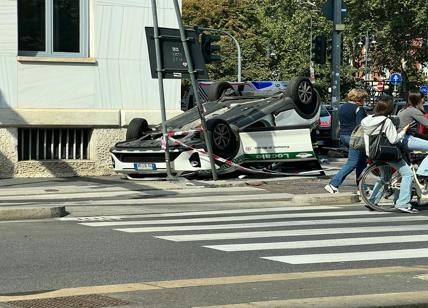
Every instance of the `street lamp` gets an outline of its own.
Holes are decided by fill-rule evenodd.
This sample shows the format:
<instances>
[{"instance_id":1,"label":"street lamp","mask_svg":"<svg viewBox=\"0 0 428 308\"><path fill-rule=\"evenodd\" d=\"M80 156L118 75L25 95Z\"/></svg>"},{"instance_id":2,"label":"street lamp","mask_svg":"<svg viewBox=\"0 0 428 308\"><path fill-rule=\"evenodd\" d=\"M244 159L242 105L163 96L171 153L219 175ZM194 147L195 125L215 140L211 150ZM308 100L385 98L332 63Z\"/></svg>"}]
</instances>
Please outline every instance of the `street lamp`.
<instances>
[{"instance_id":1,"label":"street lamp","mask_svg":"<svg viewBox=\"0 0 428 308\"><path fill-rule=\"evenodd\" d=\"M375 39L375 36L371 34L367 31L365 36L363 38L364 42L360 40L358 43L359 46L362 46L364 43L365 54L365 76L364 80L367 81L368 79L369 70L368 69L368 57L370 49L370 45L374 45L377 43Z\"/></svg>"}]
</instances>

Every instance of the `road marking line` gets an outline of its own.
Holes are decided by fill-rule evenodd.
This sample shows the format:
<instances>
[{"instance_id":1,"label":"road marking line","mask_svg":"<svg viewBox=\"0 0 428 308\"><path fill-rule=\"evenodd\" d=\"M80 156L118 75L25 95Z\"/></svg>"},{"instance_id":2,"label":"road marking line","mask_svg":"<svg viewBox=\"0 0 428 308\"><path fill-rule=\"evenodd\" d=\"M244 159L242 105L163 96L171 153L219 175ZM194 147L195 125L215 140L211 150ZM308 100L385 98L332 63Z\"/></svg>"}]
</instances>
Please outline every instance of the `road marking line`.
<instances>
[{"instance_id":1,"label":"road marking line","mask_svg":"<svg viewBox=\"0 0 428 308\"><path fill-rule=\"evenodd\" d=\"M154 236L157 238L177 242L203 241L218 240L243 239L277 237L288 237L316 235L322 235L364 233L396 232L405 231L428 231L428 224L424 224L420 225L408 225L390 226L368 227L340 228L307 229L271 231L249 232L238 232L216 233L209 233L181 235L161 236Z\"/></svg>"},{"instance_id":2,"label":"road marking line","mask_svg":"<svg viewBox=\"0 0 428 308\"><path fill-rule=\"evenodd\" d=\"M331 247L356 246L360 245L381 244L391 243L428 241L428 234L422 235L411 235L395 236L373 237L343 238L339 239L317 240L306 240L302 241L280 242L260 243L240 244L214 245L202 246L204 247L222 251L232 252L241 251L271 250L282 249L301 249L308 248Z\"/></svg>"},{"instance_id":3,"label":"road marking line","mask_svg":"<svg viewBox=\"0 0 428 308\"><path fill-rule=\"evenodd\" d=\"M205 230L228 229L260 228L263 227L279 227L311 225L346 224L370 223L389 222L403 222L426 221L428 220L428 218L423 216L398 216L394 217L380 217L370 218L366 217L362 218L333 219L323 220L313 220L291 221L287 221L256 223L225 224L200 225L188 226L177 226L155 227L129 228L120 228L114 230L130 233L157 232L186 231Z\"/></svg>"},{"instance_id":4,"label":"road marking line","mask_svg":"<svg viewBox=\"0 0 428 308\"><path fill-rule=\"evenodd\" d=\"M372 268L333 270L324 271L269 274L238 276L228 276L224 277L202 278L164 281L157 281L138 283L92 286L60 289L37 294L12 296L10 295L0 296L0 302L9 302L25 300L30 300L82 295L93 294L124 293L123 292L143 291L180 288L238 284L279 281L284 281L306 279L330 278L335 277L347 277L363 275L372 275L390 273L409 273L414 272L423 273L428 271L428 267L422 266L418 267L394 267Z\"/></svg>"},{"instance_id":5,"label":"road marking line","mask_svg":"<svg viewBox=\"0 0 428 308\"><path fill-rule=\"evenodd\" d=\"M365 210L360 211L341 211L333 212L301 213L270 214L262 215L231 216L215 217L193 218L172 219L156 220L147 220L143 221L139 220L131 221L120 221L98 222L79 223L82 225L94 227L119 226L134 225L150 225L173 224L205 223L216 222L242 221L261 220L273 219L296 218L328 217L353 216L383 215L389 213L385 212L380 212L372 213Z\"/></svg>"},{"instance_id":6,"label":"road marking line","mask_svg":"<svg viewBox=\"0 0 428 308\"><path fill-rule=\"evenodd\" d=\"M196 308L261 308L272 307L293 308L297 307L302 308L311 308L315 307L319 308L342 307L374 307L374 304L376 307L409 306L414 307L425 304L428 300L428 291L416 291L412 292L402 292L374 294L339 296L292 299L267 301L251 302L247 303L207 306L193 307Z\"/></svg>"},{"instance_id":7,"label":"road marking line","mask_svg":"<svg viewBox=\"0 0 428 308\"><path fill-rule=\"evenodd\" d=\"M292 264L306 264L323 263L342 262L359 261L382 260L408 259L423 258L428 257L428 248L422 248L418 249L387 250L369 251L363 252L341 253L313 254L286 256L282 256L260 257L264 259Z\"/></svg>"},{"instance_id":8,"label":"road marking line","mask_svg":"<svg viewBox=\"0 0 428 308\"><path fill-rule=\"evenodd\" d=\"M212 210L193 212L182 212L150 214L123 215L101 216L72 217L55 218L56 220L67 221L77 221L89 219L98 220L118 219L141 218L171 217L199 216L226 214L256 213L263 212L271 212L294 211L325 210L338 209L338 207L332 206L302 206L298 207L288 206L283 207L258 208L250 209L224 210Z\"/></svg>"}]
</instances>

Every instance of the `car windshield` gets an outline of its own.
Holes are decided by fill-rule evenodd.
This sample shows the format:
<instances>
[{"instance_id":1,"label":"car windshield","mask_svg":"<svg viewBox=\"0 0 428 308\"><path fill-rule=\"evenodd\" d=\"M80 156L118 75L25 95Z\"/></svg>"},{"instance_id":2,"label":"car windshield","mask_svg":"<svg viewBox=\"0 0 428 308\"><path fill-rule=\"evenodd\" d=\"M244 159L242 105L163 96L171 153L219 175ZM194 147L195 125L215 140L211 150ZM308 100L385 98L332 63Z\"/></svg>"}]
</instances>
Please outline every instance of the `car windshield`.
<instances>
[{"instance_id":1,"label":"car windshield","mask_svg":"<svg viewBox=\"0 0 428 308\"><path fill-rule=\"evenodd\" d=\"M320 117L325 117L330 115L328 111L324 105L321 105L320 110Z\"/></svg>"}]
</instances>

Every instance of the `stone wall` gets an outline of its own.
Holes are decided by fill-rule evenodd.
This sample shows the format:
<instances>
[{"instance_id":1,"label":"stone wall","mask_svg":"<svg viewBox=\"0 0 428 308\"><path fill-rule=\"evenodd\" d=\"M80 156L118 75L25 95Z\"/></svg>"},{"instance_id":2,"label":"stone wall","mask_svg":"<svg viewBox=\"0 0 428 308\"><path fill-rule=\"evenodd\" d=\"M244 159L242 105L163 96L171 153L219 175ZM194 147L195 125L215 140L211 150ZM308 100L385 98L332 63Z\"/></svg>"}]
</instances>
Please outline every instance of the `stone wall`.
<instances>
[{"instance_id":1,"label":"stone wall","mask_svg":"<svg viewBox=\"0 0 428 308\"><path fill-rule=\"evenodd\" d=\"M90 160L72 160L50 161L18 161L17 144L17 128L0 128L0 178L15 177L61 177L84 176L94 176L111 175L115 174L113 171L109 150L117 141L124 140L126 129L102 129L100 128L94 129L91 137L89 154Z\"/></svg>"},{"instance_id":2,"label":"stone wall","mask_svg":"<svg viewBox=\"0 0 428 308\"><path fill-rule=\"evenodd\" d=\"M14 173L14 167L18 160L17 149L17 128L0 128L0 178L8 177L12 177Z\"/></svg>"}]
</instances>

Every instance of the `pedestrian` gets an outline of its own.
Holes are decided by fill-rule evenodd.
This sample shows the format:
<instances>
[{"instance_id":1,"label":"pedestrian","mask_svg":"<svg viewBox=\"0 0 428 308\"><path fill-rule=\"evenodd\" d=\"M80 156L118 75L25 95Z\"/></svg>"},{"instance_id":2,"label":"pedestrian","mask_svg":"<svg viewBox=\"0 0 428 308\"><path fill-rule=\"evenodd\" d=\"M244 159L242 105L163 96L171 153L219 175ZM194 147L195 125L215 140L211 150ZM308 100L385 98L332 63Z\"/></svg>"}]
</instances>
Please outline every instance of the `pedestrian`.
<instances>
[{"instance_id":1,"label":"pedestrian","mask_svg":"<svg viewBox=\"0 0 428 308\"><path fill-rule=\"evenodd\" d=\"M365 147L367 156L369 155L370 145L370 140L369 136L378 135L381 133L381 129L390 143L399 147L399 143L403 140L409 128L409 125L403 127L399 133L390 117L393 113L394 107L392 99L383 96L377 103L374 110L374 115L371 115L362 120L361 124L364 130ZM396 161L388 161L388 167L383 168L379 182L374 186L372 194L370 198L373 203L378 204L382 197L384 192L384 182L386 182L390 179L391 173L391 167L399 171L401 178L400 189L398 197L395 201L395 207L402 212L411 213L415 213L419 212L410 205L411 198L412 184L412 171L409 165L402 158Z\"/></svg>"},{"instance_id":2,"label":"pedestrian","mask_svg":"<svg viewBox=\"0 0 428 308\"><path fill-rule=\"evenodd\" d=\"M423 97L419 92L409 92L408 99L405 108L399 111L398 114L400 121L399 130L403 129L405 126L410 125L410 127L401 143L404 149L412 151L428 151L428 140L426 140L419 138L417 130L419 125L428 128L428 119L424 116ZM425 184L427 184L428 174L428 156L426 156L419 166L416 173L420 177L425 180Z\"/></svg>"},{"instance_id":3,"label":"pedestrian","mask_svg":"<svg viewBox=\"0 0 428 308\"><path fill-rule=\"evenodd\" d=\"M367 115L363 107L365 99L368 95L367 92L361 89L353 89L347 94L348 102L347 102L340 106L339 110L340 134L340 142L349 148L347 161L345 165L343 165L339 172L332 178L329 184L324 187L330 193L335 193L339 192L338 188L339 188L347 176L354 170L356 170L356 180L357 184L360 175L367 165L366 155L364 151L357 150L349 147L349 145L351 134L355 127L361 123L361 122Z\"/></svg>"}]
</instances>

